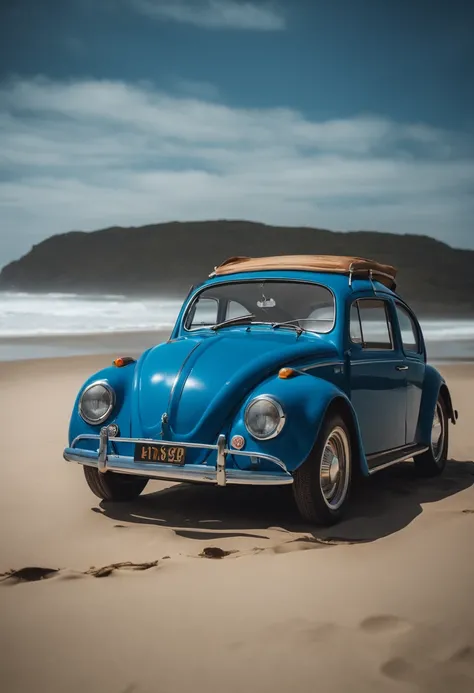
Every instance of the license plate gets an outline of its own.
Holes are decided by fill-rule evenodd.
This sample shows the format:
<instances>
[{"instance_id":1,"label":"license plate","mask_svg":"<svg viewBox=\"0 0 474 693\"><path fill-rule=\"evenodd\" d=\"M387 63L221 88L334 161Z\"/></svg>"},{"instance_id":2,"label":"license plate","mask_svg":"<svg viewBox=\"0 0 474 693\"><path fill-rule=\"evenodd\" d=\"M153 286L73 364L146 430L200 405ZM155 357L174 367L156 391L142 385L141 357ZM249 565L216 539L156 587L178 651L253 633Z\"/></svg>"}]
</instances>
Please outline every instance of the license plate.
<instances>
[{"instance_id":1,"label":"license plate","mask_svg":"<svg viewBox=\"0 0 474 693\"><path fill-rule=\"evenodd\" d=\"M185 463L186 448L177 446L152 445L140 443L135 445L134 458L135 462L148 463L182 465Z\"/></svg>"}]
</instances>

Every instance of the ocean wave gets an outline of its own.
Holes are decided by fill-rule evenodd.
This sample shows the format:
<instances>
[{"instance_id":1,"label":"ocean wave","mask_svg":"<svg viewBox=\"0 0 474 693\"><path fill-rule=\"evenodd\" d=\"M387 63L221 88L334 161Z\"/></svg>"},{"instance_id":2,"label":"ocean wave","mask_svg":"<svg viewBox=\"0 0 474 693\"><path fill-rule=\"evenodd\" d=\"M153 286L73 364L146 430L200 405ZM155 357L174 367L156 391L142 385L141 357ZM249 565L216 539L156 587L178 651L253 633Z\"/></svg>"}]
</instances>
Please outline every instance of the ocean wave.
<instances>
[{"instance_id":1,"label":"ocean wave","mask_svg":"<svg viewBox=\"0 0 474 693\"><path fill-rule=\"evenodd\" d=\"M182 300L170 299L164 296L144 299L126 297L116 294L88 296L55 292L43 294L5 292L0 294L0 336L5 338L37 336L98 335L103 333L144 332L152 332L156 330L171 330L175 322L182 304ZM426 343L453 342L474 340L474 320L429 319L421 322Z\"/></svg>"},{"instance_id":2,"label":"ocean wave","mask_svg":"<svg viewBox=\"0 0 474 693\"><path fill-rule=\"evenodd\" d=\"M133 327L118 327L114 326L104 329L99 328L90 330L72 329L65 331L39 328L36 330L10 331L12 330L0 330L0 339L47 337L57 338L64 337L76 337L98 336L108 334L151 333L162 331L171 331L174 323L157 323L152 326L148 325L137 325Z\"/></svg>"},{"instance_id":3,"label":"ocean wave","mask_svg":"<svg viewBox=\"0 0 474 693\"><path fill-rule=\"evenodd\" d=\"M159 329L171 329L179 312L181 301L163 298L149 299L128 299L112 294L98 297L53 293L48 294L4 293L0 295L0 337L28 336L96 334L114 332L151 331Z\"/></svg>"}]
</instances>

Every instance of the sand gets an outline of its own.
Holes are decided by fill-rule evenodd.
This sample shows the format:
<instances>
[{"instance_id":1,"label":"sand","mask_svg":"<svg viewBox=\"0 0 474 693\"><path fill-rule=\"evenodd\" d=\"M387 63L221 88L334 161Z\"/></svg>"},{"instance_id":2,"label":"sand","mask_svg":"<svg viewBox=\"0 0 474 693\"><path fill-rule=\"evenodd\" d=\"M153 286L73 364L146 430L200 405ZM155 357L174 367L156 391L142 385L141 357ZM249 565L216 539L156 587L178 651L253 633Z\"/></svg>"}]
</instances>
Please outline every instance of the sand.
<instances>
[{"instance_id":1,"label":"sand","mask_svg":"<svg viewBox=\"0 0 474 693\"><path fill-rule=\"evenodd\" d=\"M110 355L0 364L0 573L35 566L51 571L48 578L31 582L0 582L0 690L10 693L29 691L55 693L138 693L245 692L254 693L359 691L376 692L472 692L474 688L474 550L474 476L471 397L474 366L442 366L461 418L451 431L450 464L443 477L428 481L415 478L411 464L400 465L368 479L355 497L349 517L336 527L320 531L302 524L293 508L289 489L220 489L152 482L138 501L120 506L100 503L86 487L81 467L62 461L70 410L77 389L89 373L110 362ZM114 563L155 563L138 571L129 566L97 572ZM211 546L230 553L219 560L200 554Z\"/></svg>"}]
</instances>

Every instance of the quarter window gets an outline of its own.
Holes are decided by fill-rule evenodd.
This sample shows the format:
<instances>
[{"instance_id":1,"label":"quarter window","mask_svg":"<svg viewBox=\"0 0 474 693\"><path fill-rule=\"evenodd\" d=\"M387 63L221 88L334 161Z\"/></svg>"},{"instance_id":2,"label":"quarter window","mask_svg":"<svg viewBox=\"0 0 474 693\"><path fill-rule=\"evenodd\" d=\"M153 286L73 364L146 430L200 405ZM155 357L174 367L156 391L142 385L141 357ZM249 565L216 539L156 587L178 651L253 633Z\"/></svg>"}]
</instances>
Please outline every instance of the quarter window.
<instances>
[{"instance_id":1,"label":"quarter window","mask_svg":"<svg viewBox=\"0 0 474 693\"><path fill-rule=\"evenodd\" d=\"M218 311L218 302L213 298L201 298L197 301L196 301L188 318L188 323L192 324L192 328L197 329L214 325L217 321ZM191 329L188 325L186 329Z\"/></svg>"},{"instance_id":2,"label":"quarter window","mask_svg":"<svg viewBox=\"0 0 474 693\"><path fill-rule=\"evenodd\" d=\"M227 309L225 319L229 319L247 314L248 310L241 304L235 301L230 300L227 305Z\"/></svg>"},{"instance_id":3,"label":"quarter window","mask_svg":"<svg viewBox=\"0 0 474 693\"><path fill-rule=\"evenodd\" d=\"M385 349L389 350L393 349L393 345L389 319L386 303L384 301L368 299L364 299L356 302L356 309L358 310L360 325L357 331L355 315L351 307L351 339L357 343L358 339L361 340L363 348L370 349ZM355 340L352 336L353 329Z\"/></svg>"},{"instance_id":4,"label":"quarter window","mask_svg":"<svg viewBox=\"0 0 474 693\"><path fill-rule=\"evenodd\" d=\"M350 337L352 342L355 343L362 344L362 334L360 322L359 317L359 312L357 302L351 305L350 316Z\"/></svg>"},{"instance_id":5,"label":"quarter window","mask_svg":"<svg viewBox=\"0 0 474 693\"><path fill-rule=\"evenodd\" d=\"M397 303L396 307L398 318L404 350L418 353L421 351L416 328L413 319L404 307Z\"/></svg>"}]
</instances>

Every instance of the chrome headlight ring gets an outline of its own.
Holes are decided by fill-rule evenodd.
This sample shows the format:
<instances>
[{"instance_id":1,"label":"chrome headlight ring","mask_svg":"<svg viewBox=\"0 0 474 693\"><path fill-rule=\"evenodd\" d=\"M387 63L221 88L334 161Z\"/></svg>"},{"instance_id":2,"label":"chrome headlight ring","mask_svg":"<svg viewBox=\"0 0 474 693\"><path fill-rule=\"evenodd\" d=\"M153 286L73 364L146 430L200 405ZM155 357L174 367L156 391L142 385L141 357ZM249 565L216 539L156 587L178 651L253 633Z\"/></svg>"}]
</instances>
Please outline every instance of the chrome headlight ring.
<instances>
[{"instance_id":1,"label":"chrome headlight ring","mask_svg":"<svg viewBox=\"0 0 474 693\"><path fill-rule=\"evenodd\" d=\"M258 440L269 440L276 437L281 432L286 420L286 416L280 403L270 395L259 395L251 400L248 404L245 410L244 417L245 426L252 437ZM266 434L260 434L253 429L249 421L249 415L254 406L265 402L269 405L269 413L273 407L277 422L272 430Z\"/></svg>"},{"instance_id":2,"label":"chrome headlight ring","mask_svg":"<svg viewBox=\"0 0 474 693\"><path fill-rule=\"evenodd\" d=\"M109 383L105 381L96 381L89 384L83 391L80 397L79 404L79 414L85 422L91 425L98 425L104 422L110 415L116 403L116 398L115 391ZM83 401L85 396L91 389L97 387L101 387L107 394L109 400L106 411L98 417L94 418L85 412Z\"/></svg>"}]
</instances>

